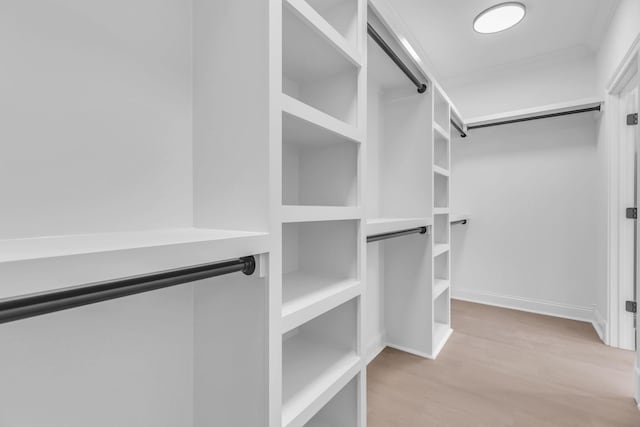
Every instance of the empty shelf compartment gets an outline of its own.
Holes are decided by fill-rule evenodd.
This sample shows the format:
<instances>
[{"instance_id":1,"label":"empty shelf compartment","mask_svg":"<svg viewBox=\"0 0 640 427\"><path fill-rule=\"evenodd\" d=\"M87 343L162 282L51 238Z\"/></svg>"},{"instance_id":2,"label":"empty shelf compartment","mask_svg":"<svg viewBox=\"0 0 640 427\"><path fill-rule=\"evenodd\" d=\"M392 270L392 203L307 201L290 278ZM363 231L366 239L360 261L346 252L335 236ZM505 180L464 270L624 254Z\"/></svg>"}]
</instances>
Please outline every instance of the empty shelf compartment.
<instances>
[{"instance_id":1,"label":"empty shelf compartment","mask_svg":"<svg viewBox=\"0 0 640 427\"><path fill-rule=\"evenodd\" d=\"M319 126L286 113L283 113L283 144L282 153L283 175L282 184L283 205L352 206L356 205L357 189L357 160L359 144Z\"/></svg>"},{"instance_id":2,"label":"empty shelf compartment","mask_svg":"<svg viewBox=\"0 0 640 427\"><path fill-rule=\"evenodd\" d=\"M450 163L449 146L449 141L445 138L438 132L434 132L434 144L433 151L434 165L448 171Z\"/></svg>"},{"instance_id":3,"label":"empty shelf compartment","mask_svg":"<svg viewBox=\"0 0 640 427\"><path fill-rule=\"evenodd\" d=\"M443 214L445 215L435 215L434 218L433 235L434 243L437 245L443 244L448 245L450 238L450 228L449 215Z\"/></svg>"},{"instance_id":4,"label":"empty shelf compartment","mask_svg":"<svg viewBox=\"0 0 640 427\"><path fill-rule=\"evenodd\" d=\"M357 242L358 220L342 220L340 221L327 221L288 223L283 225L283 315L285 322L285 330L295 327L297 323L317 314L319 307L330 308L329 302L335 303L359 290L357 278ZM331 301L324 301L327 297Z\"/></svg>"},{"instance_id":5,"label":"empty shelf compartment","mask_svg":"<svg viewBox=\"0 0 640 427\"><path fill-rule=\"evenodd\" d=\"M301 426L314 416L329 399L359 372L360 359L357 353L357 319L358 301L352 300L320 316L289 332L283 336L283 391L282 426Z\"/></svg>"},{"instance_id":6,"label":"empty shelf compartment","mask_svg":"<svg viewBox=\"0 0 640 427\"><path fill-rule=\"evenodd\" d=\"M450 252L446 251L434 257L434 278L437 280L449 280L449 253Z\"/></svg>"},{"instance_id":7,"label":"empty shelf compartment","mask_svg":"<svg viewBox=\"0 0 640 427\"><path fill-rule=\"evenodd\" d=\"M357 83L359 67L331 44L318 32L305 23L287 7L283 7L283 92L288 95L314 108L352 125L356 125L357 105Z\"/></svg>"},{"instance_id":8,"label":"empty shelf compartment","mask_svg":"<svg viewBox=\"0 0 640 427\"><path fill-rule=\"evenodd\" d=\"M327 403L304 427L351 427L357 425L358 389L358 384L359 376L354 378Z\"/></svg>"},{"instance_id":9,"label":"empty shelf compartment","mask_svg":"<svg viewBox=\"0 0 640 427\"><path fill-rule=\"evenodd\" d=\"M357 0L305 0L308 4L332 26L346 41L351 47L355 48L357 40L357 25L358 7Z\"/></svg>"},{"instance_id":10,"label":"empty shelf compartment","mask_svg":"<svg viewBox=\"0 0 640 427\"><path fill-rule=\"evenodd\" d=\"M449 178L435 173L434 178L434 208L449 208Z\"/></svg>"}]
</instances>

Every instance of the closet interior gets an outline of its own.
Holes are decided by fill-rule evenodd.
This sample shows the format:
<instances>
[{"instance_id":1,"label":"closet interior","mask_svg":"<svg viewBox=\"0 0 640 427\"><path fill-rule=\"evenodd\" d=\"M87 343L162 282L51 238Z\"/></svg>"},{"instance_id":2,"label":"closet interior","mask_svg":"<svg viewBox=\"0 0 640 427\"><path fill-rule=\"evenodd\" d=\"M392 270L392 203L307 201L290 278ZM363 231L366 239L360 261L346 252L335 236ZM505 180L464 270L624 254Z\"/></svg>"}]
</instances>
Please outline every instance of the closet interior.
<instances>
[{"instance_id":1,"label":"closet interior","mask_svg":"<svg viewBox=\"0 0 640 427\"><path fill-rule=\"evenodd\" d=\"M39 14L24 2L10 1L7 11L15 20L0 29L1 38L14 40L0 76L12 108L2 107L6 124L1 130L0 194L6 205L0 225L0 383L0 424L10 426L165 426L366 427L366 366L387 347L436 361L452 335L451 305L456 280L470 281L467 242L476 240L473 223L486 224L488 210L464 211L478 201L472 193L454 193L473 179L469 164L454 161L479 155L467 141L487 127L601 111L604 100L595 98L472 118L464 117L423 60L424 55L408 28L386 0L170 0L157 4L148 0L102 3L64 0L65 8L38 0Z\"/></svg>"}]
</instances>

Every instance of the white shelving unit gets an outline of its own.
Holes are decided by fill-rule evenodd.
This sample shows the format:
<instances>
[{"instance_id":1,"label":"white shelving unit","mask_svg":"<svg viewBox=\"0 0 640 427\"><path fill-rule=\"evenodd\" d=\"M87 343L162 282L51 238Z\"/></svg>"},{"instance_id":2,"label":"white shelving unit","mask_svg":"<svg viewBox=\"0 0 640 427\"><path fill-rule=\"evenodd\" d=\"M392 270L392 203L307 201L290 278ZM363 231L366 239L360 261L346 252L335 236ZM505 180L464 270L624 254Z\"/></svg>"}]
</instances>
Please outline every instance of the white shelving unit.
<instances>
[{"instance_id":1,"label":"white shelving unit","mask_svg":"<svg viewBox=\"0 0 640 427\"><path fill-rule=\"evenodd\" d=\"M435 86L433 100L434 105L433 126L433 206L434 224L433 228L432 249L433 262L432 267L433 274L432 289L431 349L430 356L435 359L452 333L450 318L450 297L451 293L450 282L450 235L451 219L449 207L451 142L450 119L452 114L450 104L439 88Z\"/></svg>"},{"instance_id":2,"label":"white shelving unit","mask_svg":"<svg viewBox=\"0 0 640 427\"><path fill-rule=\"evenodd\" d=\"M281 118L281 144L275 147L280 173L277 180L281 196L272 200L276 216L273 227L282 231L276 251L279 265L274 267L282 273L281 301L280 316L274 323L280 325L281 369L278 369L278 352L272 352L271 380L281 382L281 405L272 400L270 408L281 416L271 418L271 426L288 427L325 424L364 427L366 423L365 408L365 376L362 354L363 296L365 227L362 203L362 159L365 155L366 87L365 4L364 0L281 0L282 32L282 73L279 111L274 113Z\"/></svg>"},{"instance_id":3,"label":"white shelving unit","mask_svg":"<svg viewBox=\"0 0 640 427\"><path fill-rule=\"evenodd\" d=\"M367 176L367 235L374 235L432 226L431 210L432 200L431 189L433 176L431 171L432 105L430 92L420 93L380 47L370 37L368 49L369 85L368 89ZM382 348L389 346L423 356L430 353L431 309L432 305L431 286L431 236L427 234L415 234L369 243L367 247L367 352L369 360ZM375 30L407 64L412 64L411 58L388 27L385 20L371 7L368 20ZM412 70L423 79L422 73L416 67Z\"/></svg>"},{"instance_id":4,"label":"white shelving unit","mask_svg":"<svg viewBox=\"0 0 640 427\"><path fill-rule=\"evenodd\" d=\"M366 427L366 365L370 345L388 345L433 358L448 336L449 240L442 218L449 218L449 126L433 88L421 95L367 36L367 18L421 78L423 74L381 15L368 9L367 0L201 0L159 3L153 15L138 21L107 2L101 14L82 0L72 0L74 14L35 0L47 13L30 39L16 33L16 49L6 53L12 80L3 96L15 106L0 131L9 161L0 171L0 192L5 208L0 230L0 300L93 282L254 255L259 262L254 275L233 274L5 324L0 329L3 346L0 377L13 387L0 389L3 422L12 425L122 426L124 420L141 420L140 425L293 427L298 426ZM367 245L365 236L429 226L431 233ZM13 1L8 10L17 23L34 23L33 6ZM374 343L368 336L371 325L383 329ZM132 11L147 10L148 3L131 0ZM104 401L118 410L104 412ZM75 49L69 49L68 40L79 41Z\"/></svg>"}]
</instances>

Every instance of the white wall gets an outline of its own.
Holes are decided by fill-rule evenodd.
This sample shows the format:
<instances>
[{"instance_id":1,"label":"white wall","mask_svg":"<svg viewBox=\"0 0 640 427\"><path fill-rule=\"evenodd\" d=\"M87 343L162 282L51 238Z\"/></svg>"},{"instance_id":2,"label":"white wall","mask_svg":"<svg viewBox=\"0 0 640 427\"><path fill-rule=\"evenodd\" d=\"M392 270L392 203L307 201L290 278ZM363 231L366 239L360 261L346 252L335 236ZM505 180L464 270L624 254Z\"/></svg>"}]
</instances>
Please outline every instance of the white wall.
<instances>
[{"instance_id":1,"label":"white wall","mask_svg":"<svg viewBox=\"0 0 640 427\"><path fill-rule=\"evenodd\" d=\"M590 114L472 131L465 143L455 139L452 148L452 212L469 212L474 220L467 226L455 226L452 230L452 296L462 297L563 316L592 320L598 284L604 281L606 265L599 232L605 228L604 218L598 214L601 202L599 191L602 185L597 143L597 120ZM444 87L465 119L598 96L596 56L585 48L577 47L444 83Z\"/></svg>"},{"instance_id":2,"label":"white wall","mask_svg":"<svg viewBox=\"0 0 640 427\"><path fill-rule=\"evenodd\" d=\"M640 33L640 1L636 0L622 0L601 43L597 56L597 78L598 92L602 92L616 69L631 46Z\"/></svg>"},{"instance_id":3,"label":"white wall","mask_svg":"<svg viewBox=\"0 0 640 427\"><path fill-rule=\"evenodd\" d=\"M587 114L473 131L469 143L454 143L452 149L452 212L471 212L473 220L466 226L454 226L452 233L452 296L568 317L590 320L595 299L597 252L594 228L598 199L594 191L598 179L596 149L596 122L591 114Z\"/></svg>"},{"instance_id":4,"label":"white wall","mask_svg":"<svg viewBox=\"0 0 640 427\"><path fill-rule=\"evenodd\" d=\"M596 96L595 56L582 49L574 49L514 64L508 67L472 75L467 78L445 81L443 85L448 94L465 119L492 114L540 106Z\"/></svg>"},{"instance_id":5,"label":"white wall","mask_svg":"<svg viewBox=\"0 0 640 427\"><path fill-rule=\"evenodd\" d=\"M0 217L0 238L79 233L188 225L192 223L192 85L191 46L192 38L191 3L180 0L116 0L112 1L80 0L31 1L7 0L2 2L0 17L0 50L4 59L0 71L0 113L3 123L0 129L0 196L3 208Z\"/></svg>"}]
</instances>

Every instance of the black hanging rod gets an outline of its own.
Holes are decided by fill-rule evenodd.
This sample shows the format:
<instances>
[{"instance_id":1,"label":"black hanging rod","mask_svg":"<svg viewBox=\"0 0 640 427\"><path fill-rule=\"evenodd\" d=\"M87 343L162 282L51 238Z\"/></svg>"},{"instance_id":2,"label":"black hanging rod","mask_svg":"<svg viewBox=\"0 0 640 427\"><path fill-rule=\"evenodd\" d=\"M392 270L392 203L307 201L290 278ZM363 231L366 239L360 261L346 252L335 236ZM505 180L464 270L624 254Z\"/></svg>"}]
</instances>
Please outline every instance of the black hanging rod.
<instances>
[{"instance_id":1,"label":"black hanging rod","mask_svg":"<svg viewBox=\"0 0 640 427\"><path fill-rule=\"evenodd\" d=\"M490 127L510 124L530 121L551 118L563 116L583 113L595 111L601 111L601 107L599 104L598 106L566 111L535 116L521 118L489 123L485 124L467 126L467 130L471 130Z\"/></svg>"},{"instance_id":2,"label":"black hanging rod","mask_svg":"<svg viewBox=\"0 0 640 427\"><path fill-rule=\"evenodd\" d=\"M452 119L451 118L450 122L452 126L456 129L462 138L466 138L467 136L467 135L462 128L463 127L459 125Z\"/></svg>"},{"instance_id":3,"label":"black hanging rod","mask_svg":"<svg viewBox=\"0 0 640 427\"><path fill-rule=\"evenodd\" d=\"M370 23L367 23L367 33L394 62L414 84L417 88L418 93L424 93L427 89L427 84L420 81L401 59L384 40L375 30Z\"/></svg>"},{"instance_id":4,"label":"black hanging rod","mask_svg":"<svg viewBox=\"0 0 640 427\"><path fill-rule=\"evenodd\" d=\"M424 226L415 228L392 232L379 234L375 235L367 236L367 243L369 243L389 239L414 234L426 234L428 230L428 227Z\"/></svg>"},{"instance_id":5,"label":"black hanging rod","mask_svg":"<svg viewBox=\"0 0 640 427\"><path fill-rule=\"evenodd\" d=\"M466 225L468 222L468 220L466 219L460 219L462 220L453 221L452 220L451 225L462 224L462 225Z\"/></svg>"},{"instance_id":6,"label":"black hanging rod","mask_svg":"<svg viewBox=\"0 0 640 427\"><path fill-rule=\"evenodd\" d=\"M5 323L91 304L183 284L190 282L242 271L246 276L254 273L256 266L254 255L242 258L221 262L204 264L105 281L90 283L61 289L0 300L0 323Z\"/></svg>"}]
</instances>

